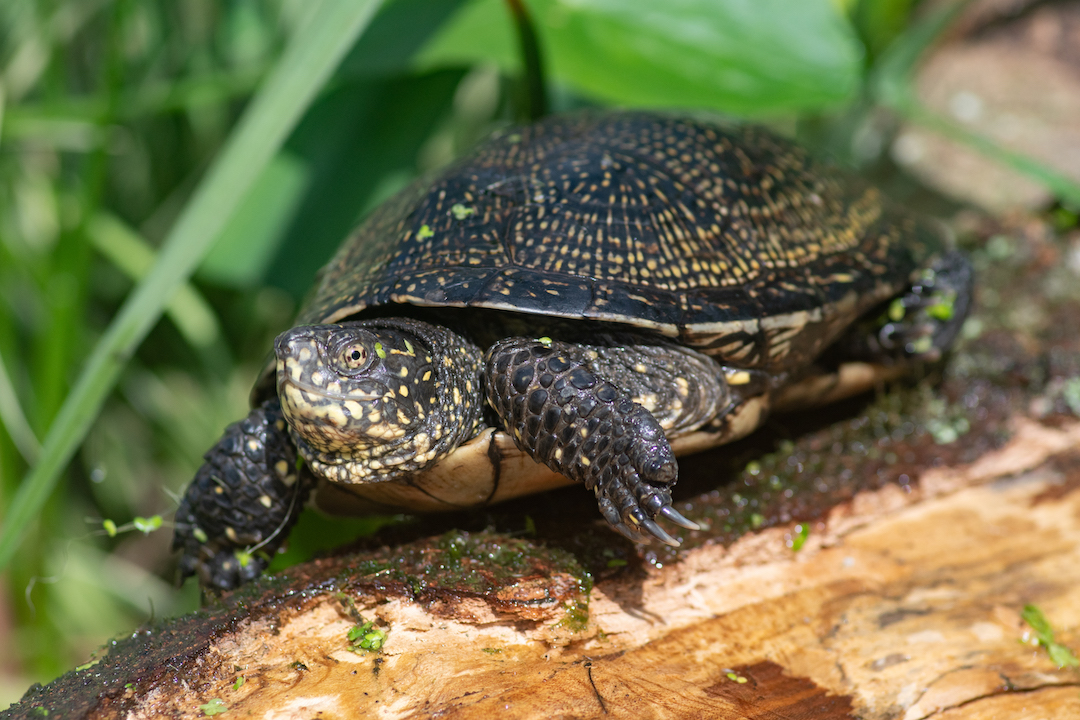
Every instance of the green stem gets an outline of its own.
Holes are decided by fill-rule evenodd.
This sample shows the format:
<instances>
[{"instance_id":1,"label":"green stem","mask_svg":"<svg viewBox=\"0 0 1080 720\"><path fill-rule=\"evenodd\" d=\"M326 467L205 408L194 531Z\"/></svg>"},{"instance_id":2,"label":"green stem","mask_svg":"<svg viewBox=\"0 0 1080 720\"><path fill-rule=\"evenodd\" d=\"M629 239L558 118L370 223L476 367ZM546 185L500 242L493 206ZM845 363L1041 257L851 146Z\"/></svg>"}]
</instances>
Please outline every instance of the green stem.
<instances>
[{"instance_id":1,"label":"green stem","mask_svg":"<svg viewBox=\"0 0 1080 720\"><path fill-rule=\"evenodd\" d=\"M535 121L548 114L548 106L542 50L529 11L522 0L506 0L517 28L524 67L524 111L529 121Z\"/></svg>"},{"instance_id":2,"label":"green stem","mask_svg":"<svg viewBox=\"0 0 1080 720\"><path fill-rule=\"evenodd\" d=\"M83 371L46 436L40 462L30 470L8 510L0 536L0 572L9 564L27 527L45 503L118 378L123 367L184 281L190 276L259 175L287 137L343 57L369 23L379 5L379 0L325 0L317 5L288 46L262 90L256 94L221 153L167 237L153 269L131 293L90 356Z\"/></svg>"}]
</instances>

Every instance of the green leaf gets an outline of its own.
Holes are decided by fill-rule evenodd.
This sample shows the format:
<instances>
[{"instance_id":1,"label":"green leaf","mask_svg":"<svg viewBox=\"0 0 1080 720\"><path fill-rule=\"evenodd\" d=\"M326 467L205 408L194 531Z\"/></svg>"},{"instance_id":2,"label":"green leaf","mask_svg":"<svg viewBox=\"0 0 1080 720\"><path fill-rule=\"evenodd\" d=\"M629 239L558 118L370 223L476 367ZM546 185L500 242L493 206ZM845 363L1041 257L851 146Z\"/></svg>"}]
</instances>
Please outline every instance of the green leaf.
<instances>
[{"instance_id":1,"label":"green leaf","mask_svg":"<svg viewBox=\"0 0 1080 720\"><path fill-rule=\"evenodd\" d=\"M198 706L205 716L211 716L224 713L228 711L227 705L219 698L214 698L205 704Z\"/></svg>"},{"instance_id":2,"label":"green leaf","mask_svg":"<svg viewBox=\"0 0 1080 720\"><path fill-rule=\"evenodd\" d=\"M1040 608L1029 603L1021 610L1021 617L1034 631L1037 643L1046 648L1050 659L1059 667L1080 667L1080 662L1069 648L1056 642L1052 626Z\"/></svg>"},{"instance_id":3,"label":"green leaf","mask_svg":"<svg viewBox=\"0 0 1080 720\"><path fill-rule=\"evenodd\" d=\"M159 515L155 515L148 518L137 516L132 521L135 528L145 534L149 534L161 528L163 524L163 518Z\"/></svg>"},{"instance_id":4,"label":"green leaf","mask_svg":"<svg viewBox=\"0 0 1080 720\"><path fill-rule=\"evenodd\" d=\"M200 276L219 284L242 286L253 285L263 277L283 239L290 220L294 215L310 182L310 170L305 161L285 149L271 160L200 266Z\"/></svg>"},{"instance_id":5,"label":"green leaf","mask_svg":"<svg viewBox=\"0 0 1080 720\"><path fill-rule=\"evenodd\" d=\"M395 0L384 5L373 20L369 29L358 41L343 61L335 77L339 79L348 76L396 75L407 71L416 52L422 48L433 34L464 4L464 0Z\"/></svg>"},{"instance_id":6,"label":"green leaf","mask_svg":"<svg viewBox=\"0 0 1080 720\"><path fill-rule=\"evenodd\" d=\"M1068 647L1057 643L1054 643L1046 646L1051 661L1060 668L1063 667L1080 667L1080 662Z\"/></svg>"},{"instance_id":7,"label":"green leaf","mask_svg":"<svg viewBox=\"0 0 1080 720\"><path fill-rule=\"evenodd\" d=\"M44 440L40 461L31 469L6 512L0 535L0 571L8 565L29 523L36 517L118 378L125 363L161 315L164 308L193 271L248 191L344 56L368 24L379 5L378 0L326 0L313 6L260 91L251 101L221 153L200 184L163 243L154 266L131 293L89 357L81 374Z\"/></svg>"},{"instance_id":8,"label":"green leaf","mask_svg":"<svg viewBox=\"0 0 1080 720\"><path fill-rule=\"evenodd\" d=\"M531 4L553 76L585 94L616 104L708 108L748 115L819 109L841 103L854 95L862 73L861 48L850 25L829 0L668 0L537 0ZM473 0L432 42L419 59L423 66L478 60L494 61L513 73L517 69L516 46L506 11L497 0Z\"/></svg>"}]
</instances>

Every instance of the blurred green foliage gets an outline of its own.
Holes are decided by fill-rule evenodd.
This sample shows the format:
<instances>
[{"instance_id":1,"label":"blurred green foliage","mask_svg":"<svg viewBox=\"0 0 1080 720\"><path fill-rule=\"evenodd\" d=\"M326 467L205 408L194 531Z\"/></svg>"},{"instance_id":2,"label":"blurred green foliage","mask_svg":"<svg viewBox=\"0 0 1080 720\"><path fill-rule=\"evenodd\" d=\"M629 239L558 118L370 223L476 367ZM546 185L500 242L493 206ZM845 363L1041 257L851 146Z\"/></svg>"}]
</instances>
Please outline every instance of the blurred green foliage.
<instances>
[{"instance_id":1,"label":"blurred green foliage","mask_svg":"<svg viewBox=\"0 0 1080 720\"><path fill-rule=\"evenodd\" d=\"M0 575L0 646L13 649L0 660L0 708L17 698L30 682L48 680L89 657L106 639L147 619L197 607L195 587L174 588L170 531L107 533L103 521L124 527L137 517L169 516L204 452L227 424L245 415L247 394L275 334L287 326L318 268L363 215L418 174L443 166L496 126L518 117L522 65L512 23L502 0L388 0L311 105L296 105L303 117L236 210L221 210L223 229L191 279L162 307L145 307L149 319L165 314L131 356L86 436L64 438L81 449L32 523L9 533L21 537L14 559ZM0 521L4 517L85 362L135 283L150 273L164 240L199 189L240 119L314 4L303 0L6 0L0 4ZM849 128L854 107L866 109L864 89L874 62L907 27L913 0L527 0L546 57L553 110L596 104L697 108L794 127L796 119L841 117ZM306 521L289 551L294 559L379 522L338 525Z\"/></svg>"}]
</instances>

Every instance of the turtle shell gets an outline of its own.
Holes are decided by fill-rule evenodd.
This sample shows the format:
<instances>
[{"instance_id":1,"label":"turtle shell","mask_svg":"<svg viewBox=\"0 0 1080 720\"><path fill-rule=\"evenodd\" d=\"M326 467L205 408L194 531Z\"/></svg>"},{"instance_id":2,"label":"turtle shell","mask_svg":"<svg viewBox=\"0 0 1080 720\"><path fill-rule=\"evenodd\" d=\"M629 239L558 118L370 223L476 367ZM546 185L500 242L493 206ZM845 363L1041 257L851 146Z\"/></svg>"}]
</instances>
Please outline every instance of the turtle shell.
<instances>
[{"instance_id":1,"label":"turtle shell","mask_svg":"<svg viewBox=\"0 0 1080 720\"><path fill-rule=\"evenodd\" d=\"M442 173L418 180L378 209L344 244L324 271L299 323L335 322L384 305L485 308L624 324L675 338L734 366L782 371L805 365L862 312L898 292L938 240L937 234L888 208L875 188L856 186L835 169L814 162L798 147L758 127L724 127L714 122L638 112L584 113L552 117L531 126L503 130Z\"/></svg>"}]
</instances>

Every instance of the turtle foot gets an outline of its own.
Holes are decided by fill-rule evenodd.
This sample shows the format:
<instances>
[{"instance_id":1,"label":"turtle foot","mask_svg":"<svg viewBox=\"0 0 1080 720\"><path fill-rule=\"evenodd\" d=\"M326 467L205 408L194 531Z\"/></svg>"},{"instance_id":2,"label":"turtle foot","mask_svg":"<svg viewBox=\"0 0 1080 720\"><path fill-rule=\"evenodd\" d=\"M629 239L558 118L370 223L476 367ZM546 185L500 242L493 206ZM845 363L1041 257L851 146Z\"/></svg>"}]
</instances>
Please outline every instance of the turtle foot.
<instances>
[{"instance_id":1,"label":"turtle foot","mask_svg":"<svg viewBox=\"0 0 1080 720\"><path fill-rule=\"evenodd\" d=\"M678 467L670 445L659 422L644 407L632 401L629 394L588 369L581 346L556 341L512 338L496 343L487 353L485 376L487 399L518 446L552 469L582 483L596 495L601 512L614 529L635 542L650 536L675 547L680 542L656 523L658 515L691 530L698 527L671 508L670 488L678 478Z\"/></svg>"},{"instance_id":2,"label":"turtle foot","mask_svg":"<svg viewBox=\"0 0 1080 720\"><path fill-rule=\"evenodd\" d=\"M268 565L273 555L285 540L303 505L311 484L297 468L295 450L287 435L279 404L274 401L252 410L247 418L228 427L220 440L204 457L204 463L187 489L176 513L173 549L183 551L179 564L181 578L196 574L204 587L232 589L259 576Z\"/></svg>"},{"instance_id":3,"label":"turtle foot","mask_svg":"<svg viewBox=\"0 0 1080 720\"><path fill-rule=\"evenodd\" d=\"M648 534L673 548L682 544L655 521L657 514L686 529L699 530L700 526L686 518L672 508L669 488L653 486L644 482L640 482L632 489L620 483L601 489L596 489L600 511L612 527L625 537L635 542L642 541L642 534Z\"/></svg>"},{"instance_id":4,"label":"turtle foot","mask_svg":"<svg viewBox=\"0 0 1080 720\"><path fill-rule=\"evenodd\" d=\"M894 300L887 310L887 321L877 333L877 344L883 352L920 360L935 361L951 346L967 315L973 290L973 270L967 256L956 250L942 256L920 275L907 292Z\"/></svg>"}]
</instances>

